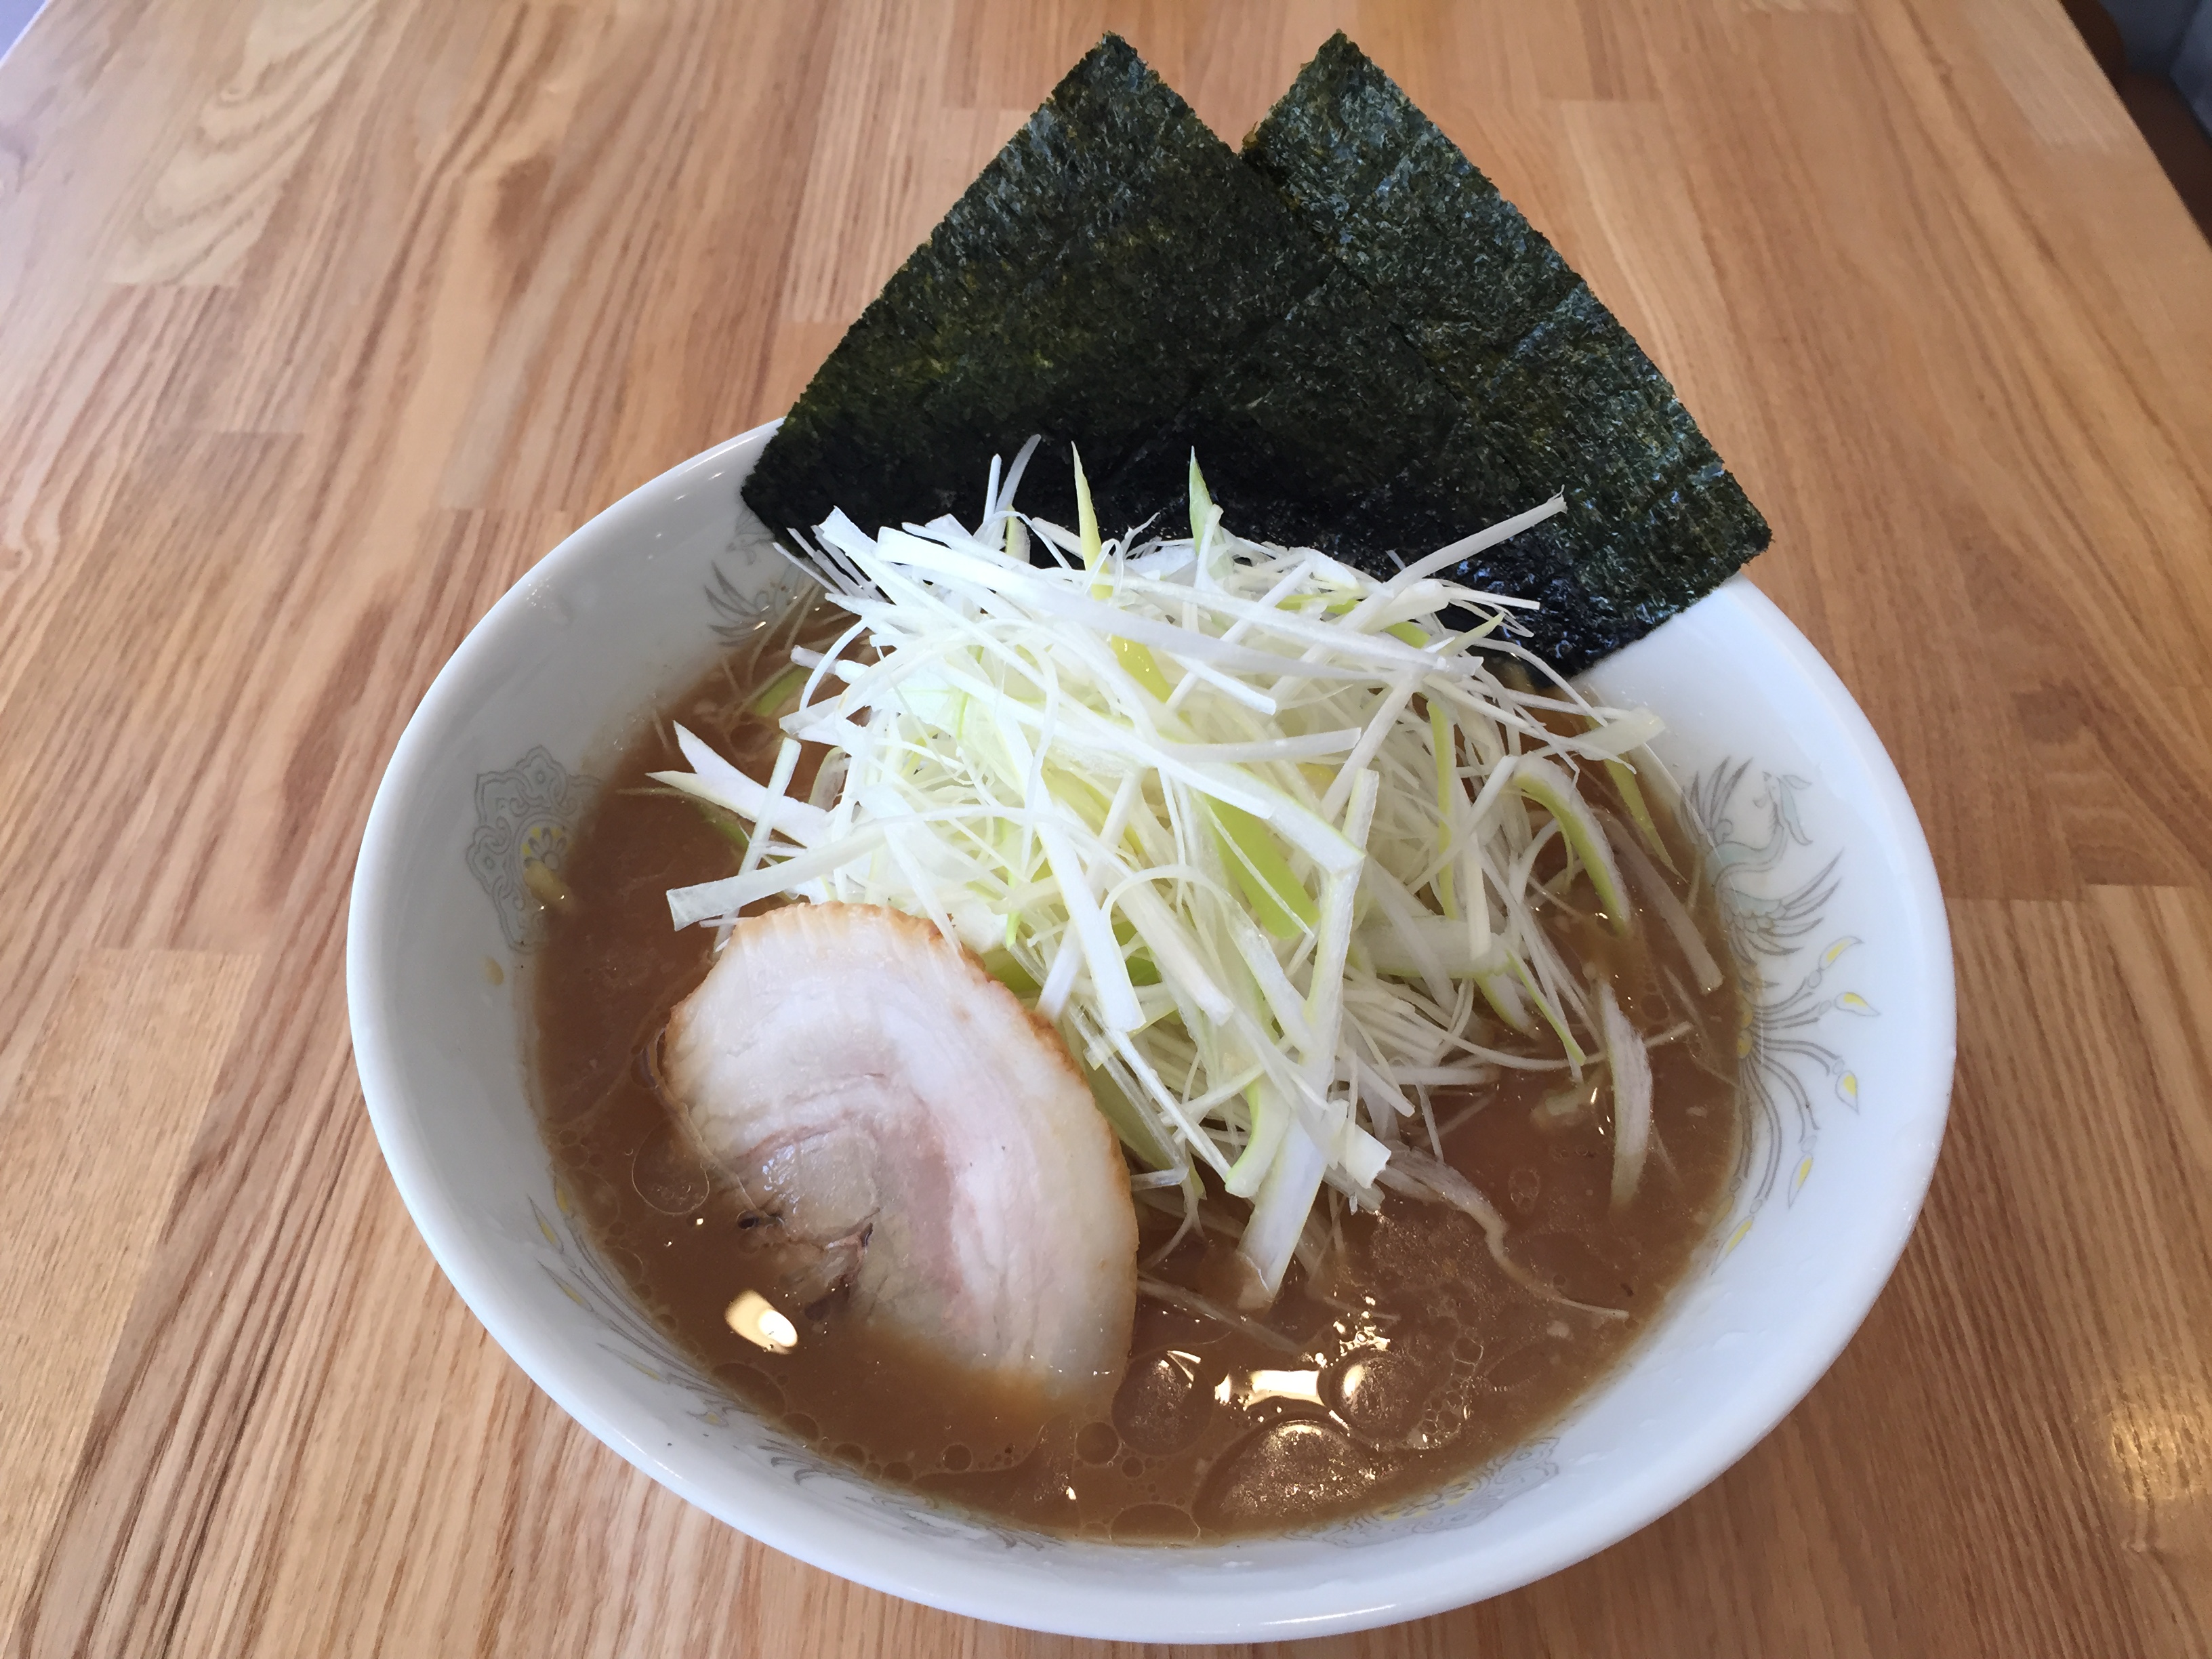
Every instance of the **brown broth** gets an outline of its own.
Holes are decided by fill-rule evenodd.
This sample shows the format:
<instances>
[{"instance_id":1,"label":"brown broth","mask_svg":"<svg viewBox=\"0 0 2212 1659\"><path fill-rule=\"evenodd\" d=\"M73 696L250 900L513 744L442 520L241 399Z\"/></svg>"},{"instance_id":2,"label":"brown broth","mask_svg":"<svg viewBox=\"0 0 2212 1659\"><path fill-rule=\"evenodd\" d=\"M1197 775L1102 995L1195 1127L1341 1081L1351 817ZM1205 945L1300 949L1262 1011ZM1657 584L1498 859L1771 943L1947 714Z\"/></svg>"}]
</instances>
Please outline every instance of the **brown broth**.
<instances>
[{"instance_id":1,"label":"brown broth","mask_svg":"<svg viewBox=\"0 0 2212 1659\"><path fill-rule=\"evenodd\" d=\"M1540 1431L1637 1342L1711 1236L1728 1200L1741 1134L1731 1053L1738 999L1733 982L1685 1007L1680 988L1694 981L1654 919L1630 948L1594 926L1572 929L1577 951L1604 964L1640 1028L1689 1021L1689 1033L1654 1048L1655 1150L1641 1189L1623 1216L1609 1215L1610 1127L1603 1100L1568 1128L1538 1127L1533 1109L1568 1085L1564 1072L1512 1072L1476 1093L1435 1092L1444 1157L1504 1212L1516 1258L1570 1298L1624 1311L1607 1320L1534 1296L1504 1278L1474 1224L1459 1212L1390 1195L1378 1213L1340 1212L1340 1239L1312 1282L1295 1266L1260 1335L1140 1296L1126 1374L1109 1422L1036 1424L1031 1400L977 1391L973 1377L824 1309L785 1308L800 1333L792 1352L769 1354L730 1330L723 1311L744 1289L776 1297L745 1248L744 1206L716 1201L715 1179L684 1153L651 1082L647 1054L669 1010L702 979L712 957L708 933L671 931L664 891L734 870L733 844L688 801L648 792L647 772L683 763L659 729L635 742L566 858L535 982L539 1103L561 1178L599 1247L655 1322L735 1395L807 1441L874 1477L1027 1526L1099 1537L1158 1541L1273 1533L1405 1500L1474 1469ZM764 772L773 745L767 721L738 714L738 679L720 671L668 708L750 770ZM1194 1237L1146 1275L1191 1289L1217 1282L1228 1243ZM1177 1218L1139 1203L1146 1253L1172 1236ZM1692 869L1691 848L1668 823L1676 864ZM1425 1147L1428 1131L1416 1121L1406 1139Z\"/></svg>"}]
</instances>

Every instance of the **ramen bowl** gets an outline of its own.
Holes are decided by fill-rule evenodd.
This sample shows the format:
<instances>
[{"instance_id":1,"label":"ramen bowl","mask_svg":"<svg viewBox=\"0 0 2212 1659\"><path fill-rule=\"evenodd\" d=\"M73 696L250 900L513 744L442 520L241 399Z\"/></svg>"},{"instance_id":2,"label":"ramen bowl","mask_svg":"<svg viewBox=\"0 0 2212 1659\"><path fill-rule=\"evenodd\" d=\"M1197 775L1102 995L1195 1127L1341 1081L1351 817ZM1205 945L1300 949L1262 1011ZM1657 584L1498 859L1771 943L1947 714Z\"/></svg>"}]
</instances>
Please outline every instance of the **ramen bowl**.
<instances>
[{"instance_id":1,"label":"ramen bowl","mask_svg":"<svg viewBox=\"0 0 2212 1659\"><path fill-rule=\"evenodd\" d=\"M1146 1547L1027 1533L869 1481L732 1401L635 1306L562 1195L533 1109L526 1006L540 925L531 866L558 870L611 757L656 707L781 605L798 582L738 493L771 431L764 427L714 448L645 485L572 534L489 611L436 679L396 748L369 817L352 895L347 969L356 1058L370 1116L400 1195L453 1286L515 1363L580 1424L648 1476L764 1544L871 1587L978 1619L1129 1642L1283 1639L1346 1631L1431 1613L1510 1589L1590 1555L1663 1514L1730 1466L1801 1399L1850 1339L1893 1267L1916 1217L1942 1140L1953 1065L1953 979L1945 915L1926 843L1894 768L1842 684L1783 614L1740 576L1587 677L1602 702L1653 708L1668 728L1655 746L1679 787L1684 823L1704 846L1747 1000L1738 1042L1747 1135L1726 1218L1650 1332L1617 1368L1530 1442L1423 1498L1281 1536Z\"/></svg>"}]
</instances>

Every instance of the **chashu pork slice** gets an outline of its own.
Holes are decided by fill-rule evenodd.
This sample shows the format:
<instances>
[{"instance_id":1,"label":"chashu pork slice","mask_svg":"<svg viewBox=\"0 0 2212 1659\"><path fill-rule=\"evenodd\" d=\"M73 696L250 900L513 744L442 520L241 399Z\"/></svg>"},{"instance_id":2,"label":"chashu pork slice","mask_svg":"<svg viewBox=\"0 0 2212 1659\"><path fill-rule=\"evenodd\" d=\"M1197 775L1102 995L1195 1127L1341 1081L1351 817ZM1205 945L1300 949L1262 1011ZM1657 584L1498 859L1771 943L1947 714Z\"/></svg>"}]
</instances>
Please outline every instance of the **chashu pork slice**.
<instances>
[{"instance_id":1,"label":"chashu pork slice","mask_svg":"<svg viewBox=\"0 0 2212 1659\"><path fill-rule=\"evenodd\" d=\"M1135 1295L1136 1228L1127 1170L1115 1136L1057 1033L927 922L875 905L795 904L740 921L704 981L671 1016L663 1050L664 1083L700 1150L737 1184L761 1221L755 1229L810 1262L782 1285L799 1299L843 1286L849 1313L952 1360L1072 1401L1109 1392L1125 1364Z\"/></svg>"}]
</instances>

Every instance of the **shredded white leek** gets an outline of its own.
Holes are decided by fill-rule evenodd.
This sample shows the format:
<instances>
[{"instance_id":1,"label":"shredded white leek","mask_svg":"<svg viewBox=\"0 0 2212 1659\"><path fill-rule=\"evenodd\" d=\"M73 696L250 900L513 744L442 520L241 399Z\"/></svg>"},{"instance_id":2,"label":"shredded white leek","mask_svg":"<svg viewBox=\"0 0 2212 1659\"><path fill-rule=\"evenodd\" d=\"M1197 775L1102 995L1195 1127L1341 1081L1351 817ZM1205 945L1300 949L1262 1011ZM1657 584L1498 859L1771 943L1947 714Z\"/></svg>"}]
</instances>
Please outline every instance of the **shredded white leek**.
<instances>
[{"instance_id":1,"label":"shredded white leek","mask_svg":"<svg viewBox=\"0 0 2212 1659\"><path fill-rule=\"evenodd\" d=\"M1610 1186L1611 1206L1616 1211L1632 1200L1640 1182L1651 1139L1653 1079L1647 1047L1621 1009L1610 983L1599 986L1601 1036L1612 1075L1614 1105L1613 1133L1614 1152Z\"/></svg>"},{"instance_id":2,"label":"shredded white leek","mask_svg":"<svg viewBox=\"0 0 2212 1659\"><path fill-rule=\"evenodd\" d=\"M1464 556L1562 510L1559 498L1377 580L1316 551L1247 542L1230 531L1194 468L1190 538L1102 538L1084 487L1074 533L1014 509L1026 449L1002 483L995 460L982 520L865 531L834 513L799 561L855 621L830 653L793 652L807 678L785 738L835 750L808 800L793 798L787 747L765 787L682 732L690 770L654 775L746 818L753 831L738 874L668 894L675 923L727 927L744 907L772 896L878 903L933 919L1058 1024L1133 1155L1194 1200L1200 1164L1254 1204L1239 1243L1262 1301L1278 1289L1325 1184L1371 1206L1407 1114L1434 1128L1423 1090L1489 1077L1492 1065L1583 1065L1621 1046L1536 918L1559 898L1532 877L1550 836L1563 840L1579 907L1626 932L1632 918L1602 823L1576 793L1577 763L1619 765L1658 728L1648 713L1592 708L1516 642L1515 601L1437 579ZM1564 1061L1489 1048L1491 1015L1518 1034L1552 1041ZM1031 566L1032 534L1062 562Z\"/></svg>"}]
</instances>

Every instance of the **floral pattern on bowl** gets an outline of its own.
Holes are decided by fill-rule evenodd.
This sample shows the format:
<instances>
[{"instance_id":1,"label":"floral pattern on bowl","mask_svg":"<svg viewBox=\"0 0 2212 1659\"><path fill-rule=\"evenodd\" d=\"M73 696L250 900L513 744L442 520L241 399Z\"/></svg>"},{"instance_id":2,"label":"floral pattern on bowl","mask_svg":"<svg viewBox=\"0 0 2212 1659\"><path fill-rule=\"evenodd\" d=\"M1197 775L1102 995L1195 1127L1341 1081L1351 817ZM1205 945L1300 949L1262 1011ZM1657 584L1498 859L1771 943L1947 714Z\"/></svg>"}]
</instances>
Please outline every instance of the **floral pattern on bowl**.
<instances>
[{"instance_id":1,"label":"floral pattern on bowl","mask_svg":"<svg viewBox=\"0 0 2212 1659\"><path fill-rule=\"evenodd\" d=\"M542 942L544 908L562 892L558 878L582 820L599 787L595 779L571 773L540 743L507 769L478 775L476 782L477 824L465 850L466 863L497 911L508 948L518 952L531 951Z\"/></svg>"},{"instance_id":2,"label":"floral pattern on bowl","mask_svg":"<svg viewBox=\"0 0 2212 1659\"><path fill-rule=\"evenodd\" d=\"M1801 799L1813 786L1794 775L1754 772L1753 762L1730 760L1691 781L1684 793L1684 811L1692 835L1705 851L1708 875L1719 896L1723 928L1744 993L1737 1048L1740 1091L1747 1123L1735 1176L1735 1209L1720 1243L1723 1254L1743 1243L1774 1188L1786 1146L1794 1155L1786 1199L1793 1203L1812 1172L1824 1091L1855 1114L1859 1108L1857 1077L1838 1049L1823 1039L1835 1014L1872 1018L1879 1011L1856 991L1825 992L1829 972L1862 939L1845 933L1814 949L1842 883L1840 851L1823 854L1804 822ZM1752 821L1749 830L1739 830L1739 814Z\"/></svg>"}]
</instances>

